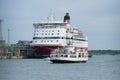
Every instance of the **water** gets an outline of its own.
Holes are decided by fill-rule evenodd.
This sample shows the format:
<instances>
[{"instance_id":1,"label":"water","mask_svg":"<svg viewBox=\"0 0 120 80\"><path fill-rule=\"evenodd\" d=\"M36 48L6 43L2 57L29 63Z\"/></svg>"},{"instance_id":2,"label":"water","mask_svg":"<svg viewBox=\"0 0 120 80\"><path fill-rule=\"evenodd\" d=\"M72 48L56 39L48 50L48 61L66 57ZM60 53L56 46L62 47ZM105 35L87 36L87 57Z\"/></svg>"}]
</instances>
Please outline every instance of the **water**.
<instances>
[{"instance_id":1,"label":"water","mask_svg":"<svg viewBox=\"0 0 120 80\"><path fill-rule=\"evenodd\" d=\"M60 64L54 64L49 61L50 60L34 59L16 59L4 60L0 60L0 80L120 80L120 55L114 55L116 56L108 55L101 55L97 56L93 56L92 59L91 57L87 63L78 63Z\"/></svg>"}]
</instances>

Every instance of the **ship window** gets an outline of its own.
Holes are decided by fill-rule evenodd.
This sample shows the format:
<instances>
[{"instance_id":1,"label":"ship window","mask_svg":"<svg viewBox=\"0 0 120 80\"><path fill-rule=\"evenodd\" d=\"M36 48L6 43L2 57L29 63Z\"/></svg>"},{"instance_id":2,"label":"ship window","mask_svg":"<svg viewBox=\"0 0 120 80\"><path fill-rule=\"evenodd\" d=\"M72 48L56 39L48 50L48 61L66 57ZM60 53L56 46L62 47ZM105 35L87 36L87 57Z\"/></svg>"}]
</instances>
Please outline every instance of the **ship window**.
<instances>
[{"instance_id":1,"label":"ship window","mask_svg":"<svg viewBox=\"0 0 120 80\"><path fill-rule=\"evenodd\" d=\"M54 33L51 34L54 35Z\"/></svg>"},{"instance_id":2,"label":"ship window","mask_svg":"<svg viewBox=\"0 0 120 80\"><path fill-rule=\"evenodd\" d=\"M56 34L59 35L59 33Z\"/></svg>"},{"instance_id":3,"label":"ship window","mask_svg":"<svg viewBox=\"0 0 120 80\"><path fill-rule=\"evenodd\" d=\"M52 39L51 42L53 42Z\"/></svg>"},{"instance_id":4,"label":"ship window","mask_svg":"<svg viewBox=\"0 0 120 80\"><path fill-rule=\"evenodd\" d=\"M60 32L59 29L58 32Z\"/></svg>"},{"instance_id":5,"label":"ship window","mask_svg":"<svg viewBox=\"0 0 120 80\"><path fill-rule=\"evenodd\" d=\"M58 40L55 41L58 42Z\"/></svg>"},{"instance_id":6,"label":"ship window","mask_svg":"<svg viewBox=\"0 0 120 80\"><path fill-rule=\"evenodd\" d=\"M54 30L51 31L54 32Z\"/></svg>"}]
</instances>

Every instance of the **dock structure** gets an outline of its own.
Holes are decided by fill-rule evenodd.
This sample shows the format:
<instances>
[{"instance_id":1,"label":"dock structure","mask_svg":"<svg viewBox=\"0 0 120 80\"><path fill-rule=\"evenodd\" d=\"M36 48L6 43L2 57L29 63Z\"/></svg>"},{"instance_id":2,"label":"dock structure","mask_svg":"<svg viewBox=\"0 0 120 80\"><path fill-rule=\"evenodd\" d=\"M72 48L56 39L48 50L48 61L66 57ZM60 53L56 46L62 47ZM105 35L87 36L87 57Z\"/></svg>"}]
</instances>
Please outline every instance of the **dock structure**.
<instances>
[{"instance_id":1,"label":"dock structure","mask_svg":"<svg viewBox=\"0 0 120 80\"><path fill-rule=\"evenodd\" d=\"M15 44L11 44L11 46L13 50L13 56L22 56L23 58L27 58L28 55L32 53L32 49L30 45L31 41L24 41L20 40Z\"/></svg>"},{"instance_id":2,"label":"dock structure","mask_svg":"<svg viewBox=\"0 0 120 80\"><path fill-rule=\"evenodd\" d=\"M4 46L4 49L1 49L4 51L1 51L0 55L0 59L20 59L27 58L28 55L32 53L32 49L30 45L31 41L20 41L22 40L18 41L16 44L12 44L9 46ZM2 48L3 48L3 47L2 46Z\"/></svg>"}]
</instances>

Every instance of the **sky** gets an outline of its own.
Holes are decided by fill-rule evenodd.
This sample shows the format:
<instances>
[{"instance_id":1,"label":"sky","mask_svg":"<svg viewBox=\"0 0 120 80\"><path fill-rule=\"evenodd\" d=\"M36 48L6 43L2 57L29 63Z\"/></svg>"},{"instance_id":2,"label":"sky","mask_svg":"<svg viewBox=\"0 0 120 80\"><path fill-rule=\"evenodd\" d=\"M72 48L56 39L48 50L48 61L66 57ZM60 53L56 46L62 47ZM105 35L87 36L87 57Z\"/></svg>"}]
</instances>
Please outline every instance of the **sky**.
<instances>
[{"instance_id":1,"label":"sky","mask_svg":"<svg viewBox=\"0 0 120 80\"><path fill-rule=\"evenodd\" d=\"M31 41L32 40L34 28L33 27L33 23L47 20L46 18L48 17L51 12L55 17L55 19L58 20L63 21L63 18L66 12L69 12L71 19L71 26L75 26L79 28L80 30L84 32L84 35L88 37L89 46L89 50L100 50L105 49L120 50L120 6L120 0L0 0L0 19L2 19L3 20L2 25L2 31L3 37L6 41L7 43L8 37L8 29L10 29L10 43L13 44L17 43L19 39L20 40L27 40Z\"/></svg>"}]
</instances>

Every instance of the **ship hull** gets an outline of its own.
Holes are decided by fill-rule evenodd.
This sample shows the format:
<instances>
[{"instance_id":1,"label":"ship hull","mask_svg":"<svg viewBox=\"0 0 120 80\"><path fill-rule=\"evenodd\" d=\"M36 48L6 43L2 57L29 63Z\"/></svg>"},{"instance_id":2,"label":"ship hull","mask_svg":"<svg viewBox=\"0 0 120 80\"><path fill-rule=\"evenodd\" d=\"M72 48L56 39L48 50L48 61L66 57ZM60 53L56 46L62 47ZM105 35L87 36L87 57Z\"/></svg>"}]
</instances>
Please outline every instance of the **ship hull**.
<instances>
[{"instance_id":1,"label":"ship hull","mask_svg":"<svg viewBox=\"0 0 120 80\"><path fill-rule=\"evenodd\" d=\"M32 58L43 58L50 57L51 51L53 51L55 49L61 48L62 49L66 47L64 46L32 46L33 52L32 54L27 57ZM81 48L86 50L87 52L88 50L88 48L86 47L75 47L75 49L81 49Z\"/></svg>"},{"instance_id":2,"label":"ship hull","mask_svg":"<svg viewBox=\"0 0 120 80\"><path fill-rule=\"evenodd\" d=\"M32 58L43 58L50 57L51 50L52 52L54 49L61 48L65 48L65 46L34 46L32 47L33 49L33 53L31 57Z\"/></svg>"}]
</instances>

